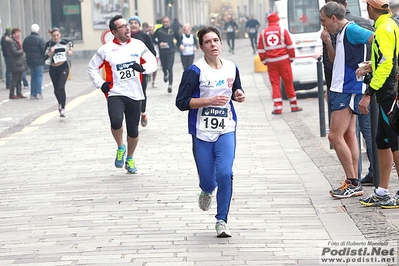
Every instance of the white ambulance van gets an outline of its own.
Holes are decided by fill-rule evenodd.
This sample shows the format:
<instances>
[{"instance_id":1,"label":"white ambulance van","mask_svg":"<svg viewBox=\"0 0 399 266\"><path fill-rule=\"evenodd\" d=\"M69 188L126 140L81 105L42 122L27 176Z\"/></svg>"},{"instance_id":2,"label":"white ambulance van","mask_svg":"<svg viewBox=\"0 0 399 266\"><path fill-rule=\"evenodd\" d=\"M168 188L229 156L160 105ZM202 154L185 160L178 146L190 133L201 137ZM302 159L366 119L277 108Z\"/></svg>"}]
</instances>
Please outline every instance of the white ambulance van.
<instances>
[{"instance_id":1,"label":"white ambulance van","mask_svg":"<svg viewBox=\"0 0 399 266\"><path fill-rule=\"evenodd\" d=\"M296 90L305 90L314 88L318 85L317 76L317 58L321 57L322 49L322 43L320 36L322 29L319 10L325 4L325 0L275 0L274 5L274 11L280 16L280 26L288 30L295 47L296 58L292 64L294 86ZM353 14L365 17L367 16L366 4L359 0L348 0L348 8Z\"/></svg>"}]
</instances>

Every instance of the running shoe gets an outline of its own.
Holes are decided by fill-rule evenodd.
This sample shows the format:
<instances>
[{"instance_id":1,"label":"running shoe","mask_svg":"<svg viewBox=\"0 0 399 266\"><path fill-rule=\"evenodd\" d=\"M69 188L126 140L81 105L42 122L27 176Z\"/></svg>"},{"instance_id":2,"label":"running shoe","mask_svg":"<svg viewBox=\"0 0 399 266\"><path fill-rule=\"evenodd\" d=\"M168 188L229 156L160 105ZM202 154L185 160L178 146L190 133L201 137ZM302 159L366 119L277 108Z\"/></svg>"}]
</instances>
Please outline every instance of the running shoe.
<instances>
[{"instance_id":1,"label":"running shoe","mask_svg":"<svg viewBox=\"0 0 399 266\"><path fill-rule=\"evenodd\" d=\"M210 194L203 191L201 191L201 192L198 199L199 208L204 211L208 211L211 207L212 203L212 193Z\"/></svg>"},{"instance_id":2,"label":"running shoe","mask_svg":"<svg viewBox=\"0 0 399 266\"><path fill-rule=\"evenodd\" d=\"M380 208L388 209L399 208L399 191L397 191L395 195L387 201L385 202L381 202L380 206L382 207Z\"/></svg>"},{"instance_id":3,"label":"running shoe","mask_svg":"<svg viewBox=\"0 0 399 266\"><path fill-rule=\"evenodd\" d=\"M122 168L124 164L124 159L126 152L126 147L123 143L123 148L117 150L117 154L115 160L115 167L120 168Z\"/></svg>"},{"instance_id":4,"label":"running shoe","mask_svg":"<svg viewBox=\"0 0 399 266\"><path fill-rule=\"evenodd\" d=\"M361 204L368 207L377 207L381 205L383 203L391 199L390 195L388 194L384 196L381 196L376 193L375 189L374 188L374 193L368 197L359 199L360 204Z\"/></svg>"},{"instance_id":5,"label":"running shoe","mask_svg":"<svg viewBox=\"0 0 399 266\"><path fill-rule=\"evenodd\" d=\"M218 220L216 223L215 228L217 233L217 237L223 238L221 237L231 237L231 233L225 221L223 220Z\"/></svg>"},{"instance_id":6,"label":"running shoe","mask_svg":"<svg viewBox=\"0 0 399 266\"><path fill-rule=\"evenodd\" d=\"M373 178L370 174L369 172L365 177L360 180L360 183L364 186L372 186L373 184Z\"/></svg>"},{"instance_id":7,"label":"running shoe","mask_svg":"<svg viewBox=\"0 0 399 266\"><path fill-rule=\"evenodd\" d=\"M333 197L343 199L341 198L346 198L363 195L363 190L361 185L359 182L358 186L354 186L351 182L350 180L345 180L343 184L337 189L333 190L330 191L330 195Z\"/></svg>"},{"instance_id":8,"label":"running shoe","mask_svg":"<svg viewBox=\"0 0 399 266\"><path fill-rule=\"evenodd\" d=\"M125 169L126 169L128 173L132 174L136 174L137 172L137 168L135 166L135 161L132 159L128 159L126 160Z\"/></svg>"},{"instance_id":9,"label":"running shoe","mask_svg":"<svg viewBox=\"0 0 399 266\"><path fill-rule=\"evenodd\" d=\"M60 112L60 117L65 117L65 109L61 109Z\"/></svg>"}]
</instances>

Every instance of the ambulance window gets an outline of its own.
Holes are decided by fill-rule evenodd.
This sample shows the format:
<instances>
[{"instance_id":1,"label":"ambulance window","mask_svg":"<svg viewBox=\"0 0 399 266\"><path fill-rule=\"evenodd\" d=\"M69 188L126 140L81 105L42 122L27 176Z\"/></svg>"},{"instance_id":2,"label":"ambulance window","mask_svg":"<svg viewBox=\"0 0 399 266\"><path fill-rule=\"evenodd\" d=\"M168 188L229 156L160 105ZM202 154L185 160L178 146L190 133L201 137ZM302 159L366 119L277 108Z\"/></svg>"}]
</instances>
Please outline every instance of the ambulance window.
<instances>
[{"instance_id":1,"label":"ambulance window","mask_svg":"<svg viewBox=\"0 0 399 266\"><path fill-rule=\"evenodd\" d=\"M347 0L348 3L347 8L352 14L359 16L361 16L361 12L359 2L359 0Z\"/></svg>"},{"instance_id":2,"label":"ambulance window","mask_svg":"<svg viewBox=\"0 0 399 266\"><path fill-rule=\"evenodd\" d=\"M290 33L296 34L303 33L317 32L321 29L319 10L319 1L299 0L288 0L288 25Z\"/></svg>"}]
</instances>

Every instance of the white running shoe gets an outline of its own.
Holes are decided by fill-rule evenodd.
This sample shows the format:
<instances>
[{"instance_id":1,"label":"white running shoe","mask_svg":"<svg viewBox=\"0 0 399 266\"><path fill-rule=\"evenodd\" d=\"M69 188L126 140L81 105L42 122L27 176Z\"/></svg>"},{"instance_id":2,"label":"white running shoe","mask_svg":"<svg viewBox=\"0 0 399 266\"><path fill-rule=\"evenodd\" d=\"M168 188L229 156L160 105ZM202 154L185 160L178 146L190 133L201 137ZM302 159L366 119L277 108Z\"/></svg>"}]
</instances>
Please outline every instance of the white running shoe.
<instances>
[{"instance_id":1,"label":"white running shoe","mask_svg":"<svg viewBox=\"0 0 399 266\"><path fill-rule=\"evenodd\" d=\"M223 238L221 237L231 237L231 233L225 221L223 220L218 220L216 223L215 228L217 233L217 237Z\"/></svg>"}]
</instances>

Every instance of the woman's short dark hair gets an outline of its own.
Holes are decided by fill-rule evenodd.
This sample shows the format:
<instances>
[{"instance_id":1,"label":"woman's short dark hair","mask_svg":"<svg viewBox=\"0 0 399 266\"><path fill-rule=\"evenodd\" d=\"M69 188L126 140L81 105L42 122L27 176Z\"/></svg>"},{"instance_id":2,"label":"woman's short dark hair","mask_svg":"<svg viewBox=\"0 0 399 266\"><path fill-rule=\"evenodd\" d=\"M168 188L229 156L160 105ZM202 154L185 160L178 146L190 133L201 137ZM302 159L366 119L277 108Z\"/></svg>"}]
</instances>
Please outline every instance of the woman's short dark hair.
<instances>
[{"instance_id":1,"label":"woman's short dark hair","mask_svg":"<svg viewBox=\"0 0 399 266\"><path fill-rule=\"evenodd\" d=\"M11 31L11 35L13 35L17 32L20 32L22 30L18 28L13 28Z\"/></svg>"},{"instance_id":2,"label":"woman's short dark hair","mask_svg":"<svg viewBox=\"0 0 399 266\"><path fill-rule=\"evenodd\" d=\"M115 24L115 20L116 21L120 19L123 19L123 16L121 15L114 15L116 16L112 17L109 23L109 29L112 30L110 31L117 30L117 28Z\"/></svg>"},{"instance_id":3,"label":"woman's short dark hair","mask_svg":"<svg viewBox=\"0 0 399 266\"><path fill-rule=\"evenodd\" d=\"M199 43L202 47L203 43L203 38L207 33L214 32L218 37L220 41L221 39L220 33L219 31L216 27L212 26L204 26L203 28L198 31L197 36L199 40Z\"/></svg>"}]
</instances>

